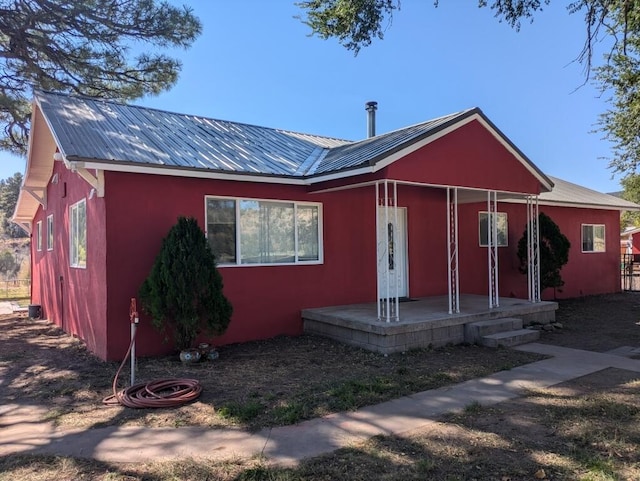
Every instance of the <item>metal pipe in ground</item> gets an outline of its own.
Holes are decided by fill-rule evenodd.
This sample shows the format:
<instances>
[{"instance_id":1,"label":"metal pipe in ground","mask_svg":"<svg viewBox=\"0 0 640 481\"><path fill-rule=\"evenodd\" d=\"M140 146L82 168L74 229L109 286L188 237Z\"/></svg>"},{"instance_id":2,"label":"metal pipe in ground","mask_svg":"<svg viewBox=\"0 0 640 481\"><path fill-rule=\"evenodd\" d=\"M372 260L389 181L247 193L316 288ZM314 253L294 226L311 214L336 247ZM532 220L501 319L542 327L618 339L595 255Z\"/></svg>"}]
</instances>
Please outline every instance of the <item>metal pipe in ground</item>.
<instances>
[{"instance_id":1,"label":"metal pipe in ground","mask_svg":"<svg viewBox=\"0 0 640 481\"><path fill-rule=\"evenodd\" d=\"M136 298L131 298L130 311L131 333L131 341L130 364L130 384L132 387L135 383L136 359L136 348L135 339L137 327L139 322L139 318L137 310L136 302Z\"/></svg>"}]
</instances>

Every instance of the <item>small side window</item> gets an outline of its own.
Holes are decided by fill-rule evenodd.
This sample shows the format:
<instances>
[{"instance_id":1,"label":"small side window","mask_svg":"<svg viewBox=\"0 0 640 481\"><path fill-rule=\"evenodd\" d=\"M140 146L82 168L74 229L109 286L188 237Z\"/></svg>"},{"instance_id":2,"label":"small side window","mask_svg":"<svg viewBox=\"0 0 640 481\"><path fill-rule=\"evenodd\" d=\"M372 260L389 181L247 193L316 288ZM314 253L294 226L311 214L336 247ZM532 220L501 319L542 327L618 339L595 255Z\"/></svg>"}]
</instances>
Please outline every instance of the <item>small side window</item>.
<instances>
[{"instance_id":1,"label":"small side window","mask_svg":"<svg viewBox=\"0 0 640 481\"><path fill-rule=\"evenodd\" d=\"M82 268L86 268L87 253L86 238L86 200L84 199L70 207L70 263L71 267Z\"/></svg>"},{"instance_id":2,"label":"small side window","mask_svg":"<svg viewBox=\"0 0 640 481\"><path fill-rule=\"evenodd\" d=\"M497 212L496 214L497 234L497 247L504 247L508 246L508 222L507 213ZM480 247L488 247L489 216L489 212L479 212L479 243Z\"/></svg>"},{"instance_id":3,"label":"small side window","mask_svg":"<svg viewBox=\"0 0 640 481\"><path fill-rule=\"evenodd\" d=\"M42 221L38 221L36 225L36 250L38 251L42 251Z\"/></svg>"},{"instance_id":4,"label":"small side window","mask_svg":"<svg viewBox=\"0 0 640 481\"><path fill-rule=\"evenodd\" d=\"M53 230L53 214L52 214L47 217L47 250L51 251L53 248L54 237Z\"/></svg>"},{"instance_id":5,"label":"small side window","mask_svg":"<svg viewBox=\"0 0 640 481\"><path fill-rule=\"evenodd\" d=\"M597 253L606 251L605 234L605 225L601 224L582 224L582 253Z\"/></svg>"}]
</instances>

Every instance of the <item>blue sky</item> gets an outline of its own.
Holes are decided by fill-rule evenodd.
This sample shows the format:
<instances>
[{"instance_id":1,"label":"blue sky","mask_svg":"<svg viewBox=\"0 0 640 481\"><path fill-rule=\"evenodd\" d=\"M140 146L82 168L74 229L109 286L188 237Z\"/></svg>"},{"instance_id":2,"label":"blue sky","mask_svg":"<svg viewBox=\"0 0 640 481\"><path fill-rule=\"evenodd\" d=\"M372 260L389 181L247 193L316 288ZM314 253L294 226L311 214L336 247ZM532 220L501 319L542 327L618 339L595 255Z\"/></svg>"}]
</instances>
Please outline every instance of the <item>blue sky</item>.
<instances>
[{"instance_id":1,"label":"blue sky","mask_svg":"<svg viewBox=\"0 0 640 481\"><path fill-rule=\"evenodd\" d=\"M604 192L619 190L619 176L613 178L608 166L609 146L594 129L599 115L607 108L605 100L591 83L580 87L585 79L582 66L574 61L582 47L585 32L582 15L569 15L562 2L555 2L518 32L497 21L489 9L478 9L475 0L441 0L437 9L427 0L404 0L384 38L363 49L357 57L334 41L308 36L310 30L293 16L301 13L292 0L195 1L175 1L192 7L205 29L190 50L172 52L181 58L184 67L177 85L167 93L135 102L149 107L353 140L366 137L365 101L378 100L377 131L381 133L468 108L478 107L545 173ZM24 172L24 161L0 152L0 178L5 178L17 171Z\"/></svg>"}]
</instances>

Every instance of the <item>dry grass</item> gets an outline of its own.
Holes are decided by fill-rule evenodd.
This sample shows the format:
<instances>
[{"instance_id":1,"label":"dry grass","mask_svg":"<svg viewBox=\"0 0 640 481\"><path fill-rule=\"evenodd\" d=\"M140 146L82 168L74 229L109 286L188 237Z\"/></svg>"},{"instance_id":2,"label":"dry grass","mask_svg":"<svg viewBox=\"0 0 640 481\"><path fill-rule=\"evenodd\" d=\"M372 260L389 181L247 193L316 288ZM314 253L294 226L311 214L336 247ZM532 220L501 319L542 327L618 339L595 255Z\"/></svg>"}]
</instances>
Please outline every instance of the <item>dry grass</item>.
<instances>
[{"instance_id":1,"label":"dry grass","mask_svg":"<svg viewBox=\"0 0 640 481\"><path fill-rule=\"evenodd\" d=\"M206 460L128 465L65 458L24 455L0 458L0 481L14 480L37 481L46 479L107 481L250 480L439 480L514 481L540 479L594 481L640 480L640 375L621 370L610 369L551 388L530 392L527 396L489 408L473 403L460 414L443 416L425 429L406 437L381 437L304 462L296 468L274 468L257 459L221 463ZM4 319L0 321L0 371L4 382L0 401L26 403L48 407L51 419L63 425L147 424L157 426L196 424L219 426L233 424L251 428L294 421L299 412L289 406L306 406L305 417L394 397L404 392L455 382L528 361L517 351L462 346L383 357L313 337L284 338L223 348L219 361L186 367L171 359L145 360L139 369L151 377L197 377L205 382L205 396L198 402L177 410L149 412L102 408L98 402L106 393L115 365L94 360L79 343L42 322ZM640 294L623 294L562 301L558 319L565 326L560 330L542 333L542 341L603 352L623 345L640 347Z\"/></svg>"},{"instance_id":2,"label":"dry grass","mask_svg":"<svg viewBox=\"0 0 640 481\"><path fill-rule=\"evenodd\" d=\"M636 374L614 368L550 388L533 392L528 396L492 407L475 406L461 414L444 416L426 428L407 437L377 436L366 442L306 461L294 468L272 467L257 459L221 463L207 460L119 465L86 460L44 456L13 456L0 459L0 481L21 480L169 481L190 480L247 481L405 480L516 481L535 480L628 481L640 479L640 454L637 449L640 438L640 383Z\"/></svg>"},{"instance_id":3,"label":"dry grass","mask_svg":"<svg viewBox=\"0 0 640 481\"><path fill-rule=\"evenodd\" d=\"M114 425L140 425L158 427L175 427L193 425L216 427L238 426L253 430L268 426L286 425L335 412L352 410L405 395L470 379L539 359L538 355L508 350L494 350L473 346L459 346L433 350L417 350L402 354L383 356L315 336L287 337L223 347L218 360L189 365L181 364L175 356L140 360L138 368L138 382L164 378L194 378L201 382L204 392L197 402L174 409L132 409L102 406L102 399L111 393L111 383L118 364L101 362L86 351L81 343L45 321L35 321L22 317L8 316L0 320L0 374L4 380L0 401L4 403L27 403L47 409L45 418L61 427L93 428ZM128 367L121 376L123 386L129 381Z\"/></svg>"}]
</instances>

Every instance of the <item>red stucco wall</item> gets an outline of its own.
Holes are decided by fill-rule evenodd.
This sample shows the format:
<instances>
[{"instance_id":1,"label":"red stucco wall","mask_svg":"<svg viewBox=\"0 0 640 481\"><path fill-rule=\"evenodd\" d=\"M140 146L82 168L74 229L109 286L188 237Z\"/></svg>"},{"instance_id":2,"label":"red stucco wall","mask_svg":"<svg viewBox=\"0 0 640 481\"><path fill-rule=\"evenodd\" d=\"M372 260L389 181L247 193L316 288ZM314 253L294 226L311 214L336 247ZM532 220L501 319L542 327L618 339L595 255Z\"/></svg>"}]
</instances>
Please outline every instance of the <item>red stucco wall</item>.
<instances>
[{"instance_id":1,"label":"red stucco wall","mask_svg":"<svg viewBox=\"0 0 640 481\"><path fill-rule=\"evenodd\" d=\"M220 268L225 286L224 292L234 306L234 314L228 332L213 341L218 344L272 337L279 334L299 334L303 331L299 311L304 308L375 300L376 265L375 242L371 235L375 233L375 199L373 187L342 191L331 194L309 194L306 187L248 183L107 172L105 176L107 212L107 261L108 307L109 359L116 359L123 355L129 339L129 303L148 274L164 237L180 215L195 216L203 229L205 224L205 195L212 195L320 202L323 206L323 227L324 261L323 265L271 266L237 266ZM167 350L162 337L150 325L149 319L143 315L138 347L140 355L156 354Z\"/></svg>"},{"instance_id":2,"label":"red stucco wall","mask_svg":"<svg viewBox=\"0 0 640 481\"><path fill-rule=\"evenodd\" d=\"M39 208L33 221L32 254L32 297L31 302L42 306L44 316L68 332L81 338L94 353L103 358L107 356L106 307L107 303L106 292L105 233L104 214L105 208L104 199L95 196L89 200L90 185L74 173L67 170L61 162L54 162L54 175L58 173L58 182L47 186L47 209ZM87 218L87 269L71 268L69 257L69 206L81 200L86 198ZM47 216L53 214L54 247L52 251L47 250ZM42 221L42 231L43 243L41 251L37 251L35 239L37 221Z\"/></svg>"},{"instance_id":3,"label":"red stucco wall","mask_svg":"<svg viewBox=\"0 0 640 481\"><path fill-rule=\"evenodd\" d=\"M387 167L388 178L413 182L421 182L431 184L481 188L509 192L531 193L540 194L540 182L523 164L516 160L512 153L478 122L474 120L467 124L419 149Z\"/></svg>"},{"instance_id":4,"label":"red stucco wall","mask_svg":"<svg viewBox=\"0 0 640 481\"><path fill-rule=\"evenodd\" d=\"M616 292L620 291L619 222L619 213L615 211L547 206L542 205L539 209L551 217L571 243L569 261L561 272L565 285L554 293L553 289L548 289L543 292L543 299L566 298L595 294ZM460 206L460 281L461 291L467 293L485 294L488 292L487 249L479 246L478 235L478 211L486 211L486 204L471 204ZM524 204L516 204L498 203L498 212L507 212L509 233L508 240L508 247L499 247L499 287L501 296L528 298L526 276L518 272L517 244L523 234L526 223L526 212ZM606 253L581 253L581 224L605 224Z\"/></svg>"},{"instance_id":5,"label":"red stucco wall","mask_svg":"<svg viewBox=\"0 0 640 481\"><path fill-rule=\"evenodd\" d=\"M38 213L35 220L43 220L43 234L46 230L46 215L54 212L56 249L52 252L34 252L34 302L43 304L47 317L83 339L103 359L121 359L129 343L129 303L148 273L164 237L180 215L195 216L203 228L205 221L205 196L210 195L317 202L322 203L324 263L319 265L221 267L226 294L234 306L234 316L226 334L212 341L216 344L233 343L285 334L301 334L300 310L305 308L373 301L376 295L375 199L373 186L323 193L310 193L306 187L248 183L109 172L105 173L106 198L88 199L90 186L56 162L60 183L49 186L49 209ZM618 213L614 211L544 207L540 209L552 217L572 243L570 261L563 271L566 284L557 297L571 297L619 290L618 253ZM442 189L413 186L398 186L398 204L407 209L407 238L409 262L409 296L418 297L447 294L446 233L446 192ZM459 223L460 232L459 251L461 293L487 294L487 250L478 246L478 211L487 209L481 204L460 204ZM500 203L498 210L509 215L509 247L499 249L500 296L527 297L526 277L518 272L516 246L526 223L525 205ZM87 196L88 230L88 269L69 269L68 206L83 197ZM607 252L603 254L580 254L580 227L582 223L603 223L607 225ZM138 339L138 353L144 356L166 352L171 348L143 314ZM544 298L553 298L553 292L544 292ZM65 182L67 195L63 196Z\"/></svg>"}]
</instances>

